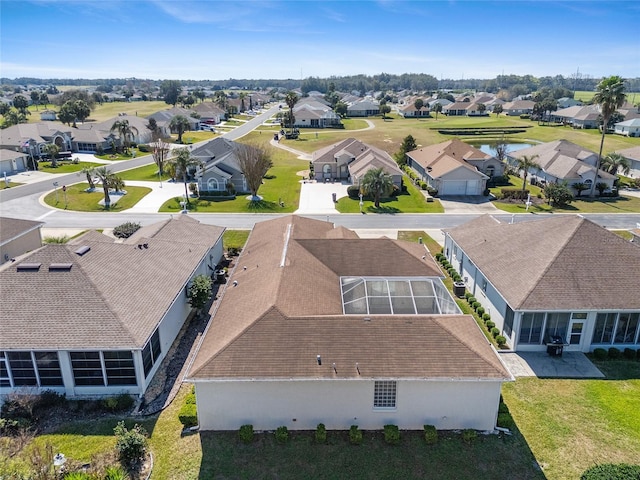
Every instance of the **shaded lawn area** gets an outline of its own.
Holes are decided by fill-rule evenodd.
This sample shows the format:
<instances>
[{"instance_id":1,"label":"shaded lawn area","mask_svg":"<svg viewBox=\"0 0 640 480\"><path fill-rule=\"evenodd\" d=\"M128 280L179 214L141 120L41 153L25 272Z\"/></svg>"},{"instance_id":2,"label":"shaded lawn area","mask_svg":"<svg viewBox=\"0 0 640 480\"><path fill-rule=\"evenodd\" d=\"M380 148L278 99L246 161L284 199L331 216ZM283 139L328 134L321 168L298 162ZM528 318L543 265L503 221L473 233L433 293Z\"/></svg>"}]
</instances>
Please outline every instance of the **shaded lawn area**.
<instances>
[{"instance_id":1,"label":"shaded lawn area","mask_svg":"<svg viewBox=\"0 0 640 480\"><path fill-rule=\"evenodd\" d=\"M384 214L407 213L443 213L444 209L441 204L437 199L432 202L426 202L424 195L420 192L418 188L405 178L404 182L407 187L407 192L399 194L395 197L383 198L380 201L380 208L376 208L373 201L365 199L363 201L363 213L380 213ZM336 209L341 213L360 213L359 199L353 199L347 196L339 199L336 204Z\"/></svg>"},{"instance_id":2,"label":"shaded lawn area","mask_svg":"<svg viewBox=\"0 0 640 480\"><path fill-rule=\"evenodd\" d=\"M122 171L117 174L120 178L126 181L128 180L141 181L160 181L158 174L158 168L155 163L152 163L147 165L128 170ZM171 177L166 173L164 173L162 177L162 181L168 181Z\"/></svg>"},{"instance_id":3,"label":"shaded lawn area","mask_svg":"<svg viewBox=\"0 0 640 480\"><path fill-rule=\"evenodd\" d=\"M76 163L66 162L64 163L58 162L58 167L52 169L50 162L42 163L44 162L39 162L38 169L39 171L47 173L60 174L65 174L77 172L80 172L83 168L88 167L93 168L103 166L105 166L101 164L92 162L82 162Z\"/></svg>"},{"instance_id":4,"label":"shaded lawn area","mask_svg":"<svg viewBox=\"0 0 640 480\"><path fill-rule=\"evenodd\" d=\"M244 247L250 233L250 230L225 230L223 237L223 248L226 250L230 248L240 248Z\"/></svg>"},{"instance_id":5,"label":"shaded lawn area","mask_svg":"<svg viewBox=\"0 0 640 480\"><path fill-rule=\"evenodd\" d=\"M151 192L150 188L143 187L125 186L125 190L127 194L122 196L118 202L112 205L110 209L106 209L98 203L104 199L104 193L100 185L92 192L87 192L89 185L85 182L67 186L66 196L67 202L67 210L95 212L119 212L131 208L147 194ZM57 190L57 203L56 200L56 193L54 190L45 196L44 201L47 205L57 208L65 209L65 195L60 187Z\"/></svg>"}]
</instances>

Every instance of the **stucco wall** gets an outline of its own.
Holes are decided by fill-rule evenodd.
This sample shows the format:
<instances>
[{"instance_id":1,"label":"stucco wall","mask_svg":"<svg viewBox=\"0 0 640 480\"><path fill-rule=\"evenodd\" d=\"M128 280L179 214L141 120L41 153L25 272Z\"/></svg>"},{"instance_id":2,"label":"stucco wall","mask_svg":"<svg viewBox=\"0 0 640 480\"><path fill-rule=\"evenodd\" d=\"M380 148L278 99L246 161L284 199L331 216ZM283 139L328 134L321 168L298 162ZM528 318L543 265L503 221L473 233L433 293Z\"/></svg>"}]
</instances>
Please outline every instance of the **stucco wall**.
<instances>
[{"instance_id":1,"label":"stucco wall","mask_svg":"<svg viewBox=\"0 0 640 480\"><path fill-rule=\"evenodd\" d=\"M482 430L491 429L495 426L501 383L490 381L419 381L413 380L397 381L397 408L393 410L375 410L373 406L374 380L353 380L255 381L222 381L196 382L197 405L200 428L204 430L235 430L244 424L252 424L256 430L271 430L283 425L292 430L314 430L318 423L324 423L328 429L347 429L356 423L361 429L380 429L386 424L394 424L403 429L422 429L424 424L433 424L439 429L472 428Z\"/></svg>"},{"instance_id":2,"label":"stucco wall","mask_svg":"<svg viewBox=\"0 0 640 480\"><path fill-rule=\"evenodd\" d=\"M13 240L8 242L0 247L0 264L4 263L9 260L25 253L36 249L42 247L42 242L40 228L37 228Z\"/></svg>"}]
</instances>

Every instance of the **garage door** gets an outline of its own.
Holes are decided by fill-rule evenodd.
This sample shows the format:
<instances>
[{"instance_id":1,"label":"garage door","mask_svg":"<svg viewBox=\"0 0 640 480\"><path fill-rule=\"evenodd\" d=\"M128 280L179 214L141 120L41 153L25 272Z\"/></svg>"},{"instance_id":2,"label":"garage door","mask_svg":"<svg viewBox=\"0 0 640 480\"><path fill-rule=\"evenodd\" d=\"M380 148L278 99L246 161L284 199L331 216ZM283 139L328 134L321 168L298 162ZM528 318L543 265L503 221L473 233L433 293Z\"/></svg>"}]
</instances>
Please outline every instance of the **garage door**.
<instances>
[{"instance_id":1,"label":"garage door","mask_svg":"<svg viewBox=\"0 0 640 480\"><path fill-rule=\"evenodd\" d=\"M441 195L465 195L466 193L467 181L443 181L443 187L441 192L438 193Z\"/></svg>"}]
</instances>

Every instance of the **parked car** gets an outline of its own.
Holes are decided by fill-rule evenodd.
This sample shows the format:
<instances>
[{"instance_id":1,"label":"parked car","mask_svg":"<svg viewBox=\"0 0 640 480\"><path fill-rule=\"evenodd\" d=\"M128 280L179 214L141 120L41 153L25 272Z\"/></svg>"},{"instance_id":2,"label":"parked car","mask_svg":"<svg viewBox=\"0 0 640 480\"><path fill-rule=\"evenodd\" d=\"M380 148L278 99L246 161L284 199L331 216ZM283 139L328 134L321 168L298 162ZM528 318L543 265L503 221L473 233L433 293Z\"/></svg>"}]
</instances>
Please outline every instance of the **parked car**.
<instances>
[{"instance_id":1,"label":"parked car","mask_svg":"<svg viewBox=\"0 0 640 480\"><path fill-rule=\"evenodd\" d=\"M200 130L215 132L215 130L213 126L206 124L200 124Z\"/></svg>"}]
</instances>

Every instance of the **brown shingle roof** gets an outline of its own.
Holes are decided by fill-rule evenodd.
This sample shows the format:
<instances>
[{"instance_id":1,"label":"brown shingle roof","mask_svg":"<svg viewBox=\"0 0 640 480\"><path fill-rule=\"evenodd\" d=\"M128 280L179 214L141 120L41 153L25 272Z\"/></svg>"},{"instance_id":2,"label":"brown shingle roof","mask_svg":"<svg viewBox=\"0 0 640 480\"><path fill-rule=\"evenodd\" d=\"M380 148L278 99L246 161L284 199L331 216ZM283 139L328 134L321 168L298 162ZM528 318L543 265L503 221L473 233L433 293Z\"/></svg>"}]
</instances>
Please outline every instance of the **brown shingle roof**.
<instances>
[{"instance_id":1,"label":"brown shingle roof","mask_svg":"<svg viewBox=\"0 0 640 480\"><path fill-rule=\"evenodd\" d=\"M477 168L467 162L468 159L480 159L485 160L493 157L457 139L453 139L448 141L420 148L406 153L409 157L423 167L434 178L440 177L461 167L464 167L482 177L484 176Z\"/></svg>"},{"instance_id":2,"label":"brown shingle roof","mask_svg":"<svg viewBox=\"0 0 640 480\"><path fill-rule=\"evenodd\" d=\"M499 223L490 216L484 216L460 226L446 231L496 288L512 308L520 310L543 310L635 309L640 308L640 274L640 251L629 242L582 217L563 216L510 224Z\"/></svg>"},{"instance_id":3,"label":"brown shingle roof","mask_svg":"<svg viewBox=\"0 0 640 480\"><path fill-rule=\"evenodd\" d=\"M332 362L336 363L340 377L356 378L355 362L359 362L362 377L470 377L509 378L508 374L471 317L457 316L371 316L371 322L364 322L362 316L343 316L340 276L440 276L440 270L422 245L386 239L335 238L331 223L293 216L257 223L251 234L213 319L190 369L191 378L230 378L276 377L333 378ZM318 354L323 355L323 368L319 369L315 361Z\"/></svg>"}]
</instances>

